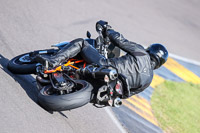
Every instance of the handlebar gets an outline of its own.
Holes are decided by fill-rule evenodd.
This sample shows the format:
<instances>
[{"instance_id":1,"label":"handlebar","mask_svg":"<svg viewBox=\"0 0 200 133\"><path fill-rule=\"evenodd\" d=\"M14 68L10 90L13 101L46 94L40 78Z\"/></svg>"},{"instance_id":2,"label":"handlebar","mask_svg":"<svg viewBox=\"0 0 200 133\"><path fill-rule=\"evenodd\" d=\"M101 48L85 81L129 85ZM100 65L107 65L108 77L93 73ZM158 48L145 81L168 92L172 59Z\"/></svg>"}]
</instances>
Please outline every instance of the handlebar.
<instances>
[{"instance_id":1,"label":"handlebar","mask_svg":"<svg viewBox=\"0 0 200 133\"><path fill-rule=\"evenodd\" d=\"M96 49L98 49L99 53L103 55L107 58L108 58L107 52L108 53L107 49L108 45L109 47L110 41L108 37L104 37L102 32L103 32L100 27L98 30L98 27L96 27L97 32L99 35L96 39L97 46ZM99 25L95 25L97 26Z\"/></svg>"}]
</instances>

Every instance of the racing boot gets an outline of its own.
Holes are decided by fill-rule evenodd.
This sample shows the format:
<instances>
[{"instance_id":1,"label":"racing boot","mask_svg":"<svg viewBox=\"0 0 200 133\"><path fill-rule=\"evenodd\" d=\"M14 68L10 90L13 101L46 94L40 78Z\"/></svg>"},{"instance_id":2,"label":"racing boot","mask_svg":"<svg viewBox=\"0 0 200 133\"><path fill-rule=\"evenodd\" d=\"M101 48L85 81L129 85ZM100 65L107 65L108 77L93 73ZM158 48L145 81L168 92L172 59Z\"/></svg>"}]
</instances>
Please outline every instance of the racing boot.
<instances>
[{"instance_id":1,"label":"racing boot","mask_svg":"<svg viewBox=\"0 0 200 133\"><path fill-rule=\"evenodd\" d=\"M42 64L44 67L48 69L48 67L53 67L53 68L59 65L70 58L71 58L77 55L81 50L83 42L83 39L79 38L81 39L76 39L72 41L67 45L64 47L54 55L51 56L47 55L38 55L36 56L36 60L37 62Z\"/></svg>"}]
</instances>

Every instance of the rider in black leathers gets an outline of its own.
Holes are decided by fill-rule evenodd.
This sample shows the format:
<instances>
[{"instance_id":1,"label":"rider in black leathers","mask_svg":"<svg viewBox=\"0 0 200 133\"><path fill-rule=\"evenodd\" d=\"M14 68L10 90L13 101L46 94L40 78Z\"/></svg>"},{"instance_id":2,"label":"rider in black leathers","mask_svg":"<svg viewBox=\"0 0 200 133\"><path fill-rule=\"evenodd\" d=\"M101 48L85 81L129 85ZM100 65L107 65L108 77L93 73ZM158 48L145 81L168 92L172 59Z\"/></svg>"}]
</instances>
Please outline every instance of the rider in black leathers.
<instances>
[{"instance_id":1,"label":"rider in black leathers","mask_svg":"<svg viewBox=\"0 0 200 133\"><path fill-rule=\"evenodd\" d=\"M83 58L89 63L95 63L100 66L101 65L111 65L117 68L119 73L123 74L128 80L129 87L130 89L130 93L127 97L138 93L142 91L149 86L152 80L153 76L153 70L158 68L159 67L163 64L164 64L167 59L168 55L168 53L164 46L160 44L156 44L150 45L150 47L146 49L142 46L134 42L129 41L126 39L119 33L110 28L105 21L99 21L97 22L101 27L102 33L104 33L103 35L109 38L112 44L113 44L126 52L127 52L127 54L123 56L117 58L113 58L107 59L98 53L88 42L81 38L71 41L69 45L66 46L62 49L55 55L50 57L40 56L39 55L38 60L43 63L47 61L49 65L56 66L60 64L61 62L65 60L73 57L80 53Z\"/></svg>"}]
</instances>

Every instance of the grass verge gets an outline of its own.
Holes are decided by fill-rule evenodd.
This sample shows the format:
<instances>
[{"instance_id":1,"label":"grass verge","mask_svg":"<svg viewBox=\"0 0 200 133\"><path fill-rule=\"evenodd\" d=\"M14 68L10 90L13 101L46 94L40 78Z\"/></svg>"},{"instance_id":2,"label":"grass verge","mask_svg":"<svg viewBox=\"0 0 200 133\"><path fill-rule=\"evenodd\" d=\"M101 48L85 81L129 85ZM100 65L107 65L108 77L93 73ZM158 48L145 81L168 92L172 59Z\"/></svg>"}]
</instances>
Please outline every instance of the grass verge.
<instances>
[{"instance_id":1,"label":"grass verge","mask_svg":"<svg viewBox=\"0 0 200 133\"><path fill-rule=\"evenodd\" d=\"M165 81L165 82L155 88L154 92L152 96L151 102L154 113L160 125L164 132L169 133L200 133L200 85L196 85L191 83L179 83L171 81Z\"/></svg>"}]
</instances>

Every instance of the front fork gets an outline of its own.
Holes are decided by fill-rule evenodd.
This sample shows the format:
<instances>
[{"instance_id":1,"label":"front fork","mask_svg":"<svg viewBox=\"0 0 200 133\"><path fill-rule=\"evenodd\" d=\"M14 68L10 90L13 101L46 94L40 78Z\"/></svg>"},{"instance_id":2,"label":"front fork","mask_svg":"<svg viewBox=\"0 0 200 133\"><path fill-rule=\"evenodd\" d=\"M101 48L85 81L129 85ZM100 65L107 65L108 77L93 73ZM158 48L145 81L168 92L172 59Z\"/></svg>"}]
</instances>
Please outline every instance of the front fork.
<instances>
[{"instance_id":1,"label":"front fork","mask_svg":"<svg viewBox=\"0 0 200 133\"><path fill-rule=\"evenodd\" d=\"M119 107L122 103L120 97L122 97L122 85L120 81L118 81L118 74L117 69L111 66L106 66L94 67L91 65L92 66L88 66L84 69L77 71L78 74L83 76L83 77L96 79L97 80L102 81L103 79L103 83L104 85L99 88L97 92L96 99L97 104L101 104L108 105L116 107Z\"/></svg>"},{"instance_id":2,"label":"front fork","mask_svg":"<svg viewBox=\"0 0 200 133\"><path fill-rule=\"evenodd\" d=\"M120 97L120 95L116 95L116 92L109 86L104 85L105 86L101 86L103 87L99 88L97 95L97 103L101 105L101 104L106 105L108 105L114 107L120 107L122 105L122 101Z\"/></svg>"}]
</instances>

